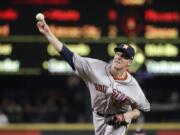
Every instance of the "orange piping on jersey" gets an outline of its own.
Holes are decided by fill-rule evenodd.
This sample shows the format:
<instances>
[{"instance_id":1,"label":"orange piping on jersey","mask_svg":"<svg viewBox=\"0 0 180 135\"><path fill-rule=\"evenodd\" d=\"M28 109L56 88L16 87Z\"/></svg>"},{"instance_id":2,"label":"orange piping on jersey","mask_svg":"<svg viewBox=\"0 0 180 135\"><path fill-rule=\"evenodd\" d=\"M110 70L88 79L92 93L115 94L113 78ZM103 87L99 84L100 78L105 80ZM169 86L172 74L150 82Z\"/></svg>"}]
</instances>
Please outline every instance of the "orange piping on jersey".
<instances>
[{"instance_id":1,"label":"orange piping on jersey","mask_svg":"<svg viewBox=\"0 0 180 135\"><path fill-rule=\"evenodd\" d=\"M125 76L117 77L114 78L114 80L126 80L128 76L127 73L128 72L125 72Z\"/></svg>"}]
</instances>

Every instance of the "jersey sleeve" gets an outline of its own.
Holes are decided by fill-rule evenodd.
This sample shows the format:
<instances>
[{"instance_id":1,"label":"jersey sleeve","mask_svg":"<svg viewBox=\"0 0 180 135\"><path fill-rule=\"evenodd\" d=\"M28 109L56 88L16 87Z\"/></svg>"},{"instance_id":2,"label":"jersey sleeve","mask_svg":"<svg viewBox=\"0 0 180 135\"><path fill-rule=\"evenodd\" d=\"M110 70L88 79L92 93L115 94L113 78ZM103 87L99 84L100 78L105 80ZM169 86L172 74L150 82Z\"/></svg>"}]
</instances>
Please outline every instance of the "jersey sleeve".
<instances>
[{"instance_id":1,"label":"jersey sleeve","mask_svg":"<svg viewBox=\"0 0 180 135\"><path fill-rule=\"evenodd\" d=\"M137 82L136 81L137 92L136 90L136 95L131 100L133 107L145 112L151 111L150 110L150 104L146 97L145 96L141 88Z\"/></svg>"},{"instance_id":2,"label":"jersey sleeve","mask_svg":"<svg viewBox=\"0 0 180 135\"><path fill-rule=\"evenodd\" d=\"M88 79L89 70L90 66L90 63L91 59L89 58L82 57L76 54L71 51L65 46L63 46L62 51L60 53L62 57L71 67L77 75L84 79Z\"/></svg>"},{"instance_id":3,"label":"jersey sleeve","mask_svg":"<svg viewBox=\"0 0 180 135\"><path fill-rule=\"evenodd\" d=\"M142 111L147 112L150 111L150 104L147 99L144 97L144 99L141 99L142 100L137 102L136 101L133 101L133 100L131 101L132 102L133 108L136 108ZM142 101L143 100L143 101Z\"/></svg>"},{"instance_id":4,"label":"jersey sleeve","mask_svg":"<svg viewBox=\"0 0 180 135\"><path fill-rule=\"evenodd\" d=\"M75 72L77 75L86 80L88 80L90 77L90 73L91 67L90 62L91 64L90 59L91 58L88 58L82 57L76 54L74 54L73 59L74 66Z\"/></svg>"}]
</instances>

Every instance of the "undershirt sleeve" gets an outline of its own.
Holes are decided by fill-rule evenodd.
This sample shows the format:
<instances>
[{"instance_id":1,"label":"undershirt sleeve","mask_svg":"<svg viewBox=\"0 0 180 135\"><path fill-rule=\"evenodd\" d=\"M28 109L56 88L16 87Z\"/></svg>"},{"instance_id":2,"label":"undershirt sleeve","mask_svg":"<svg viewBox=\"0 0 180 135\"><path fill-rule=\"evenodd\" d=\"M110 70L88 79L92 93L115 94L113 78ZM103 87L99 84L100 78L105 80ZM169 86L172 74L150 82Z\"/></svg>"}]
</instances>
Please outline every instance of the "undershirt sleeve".
<instances>
[{"instance_id":1,"label":"undershirt sleeve","mask_svg":"<svg viewBox=\"0 0 180 135\"><path fill-rule=\"evenodd\" d=\"M74 71L75 69L73 59L74 54L73 53L73 52L69 50L66 46L63 45L62 51L60 53L64 60L69 63L69 64Z\"/></svg>"}]
</instances>

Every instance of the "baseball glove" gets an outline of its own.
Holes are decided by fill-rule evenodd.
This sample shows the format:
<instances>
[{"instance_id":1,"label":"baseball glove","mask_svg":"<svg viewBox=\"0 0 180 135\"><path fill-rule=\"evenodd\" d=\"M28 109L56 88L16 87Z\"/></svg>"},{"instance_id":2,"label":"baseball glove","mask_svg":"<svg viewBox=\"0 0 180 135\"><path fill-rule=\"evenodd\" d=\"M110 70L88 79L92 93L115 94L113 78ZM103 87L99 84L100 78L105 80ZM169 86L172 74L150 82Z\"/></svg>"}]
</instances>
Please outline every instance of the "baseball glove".
<instances>
[{"instance_id":1,"label":"baseball glove","mask_svg":"<svg viewBox=\"0 0 180 135\"><path fill-rule=\"evenodd\" d=\"M105 123L109 125L116 126L126 125L129 123L126 122L123 114L116 114L105 118Z\"/></svg>"}]
</instances>

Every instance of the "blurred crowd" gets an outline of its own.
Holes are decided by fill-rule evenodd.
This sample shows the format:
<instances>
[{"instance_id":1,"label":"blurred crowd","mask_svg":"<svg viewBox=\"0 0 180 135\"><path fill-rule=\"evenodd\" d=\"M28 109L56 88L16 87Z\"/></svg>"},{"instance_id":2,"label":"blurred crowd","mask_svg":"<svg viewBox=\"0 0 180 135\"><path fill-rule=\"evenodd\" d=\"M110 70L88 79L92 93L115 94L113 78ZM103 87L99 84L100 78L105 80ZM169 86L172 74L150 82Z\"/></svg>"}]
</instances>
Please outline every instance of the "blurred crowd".
<instances>
[{"instance_id":1,"label":"blurred crowd","mask_svg":"<svg viewBox=\"0 0 180 135\"><path fill-rule=\"evenodd\" d=\"M32 90L18 89L7 89L1 90L1 100L0 104L1 112L7 115L9 122L14 123L30 123L34 122L38 123L42 123L47 122L45 123L59 122L63 123L64 122L72 123L77 122L89 122L91 118L86 116L91 114L90 110L91 110L89 101L89 97L87 89L80 79L76 77L69 77L67 80L66 84L59 83L59 89L48 89L44 88Z\"/></svg>"},{"instance_id":2,"label":"blurred crowd","mask_svg":"<svg viewBox=\"0 0 180 135\"><path fill-rule=\"evenodd\" d=\"M59 81L56 87L52 86L46 87L35 87L39 83L34 83L34 87L31 81L30 83L32 86L28 88L23 87L19 88L2 88L0 92L0 122L5 124L10 123L52 123L56 122L63 123L80 123L80 122L84 123L91 122L92 119L90 97L89 93L83 81L79 78L75 76L68 76L63 78L64 82ZM179 100L179 93L178 89L171 90L165 89L167 90L161 89L143 89L149 100L151 104L151 112L146 114L142 113L141 117L136 121L140 123L149 122L166 122L164 121L173 122L180 121L179 111L180 113ZM45 84L48 85L53 85L51 84Z\"/></svg>"}]
</instances>

